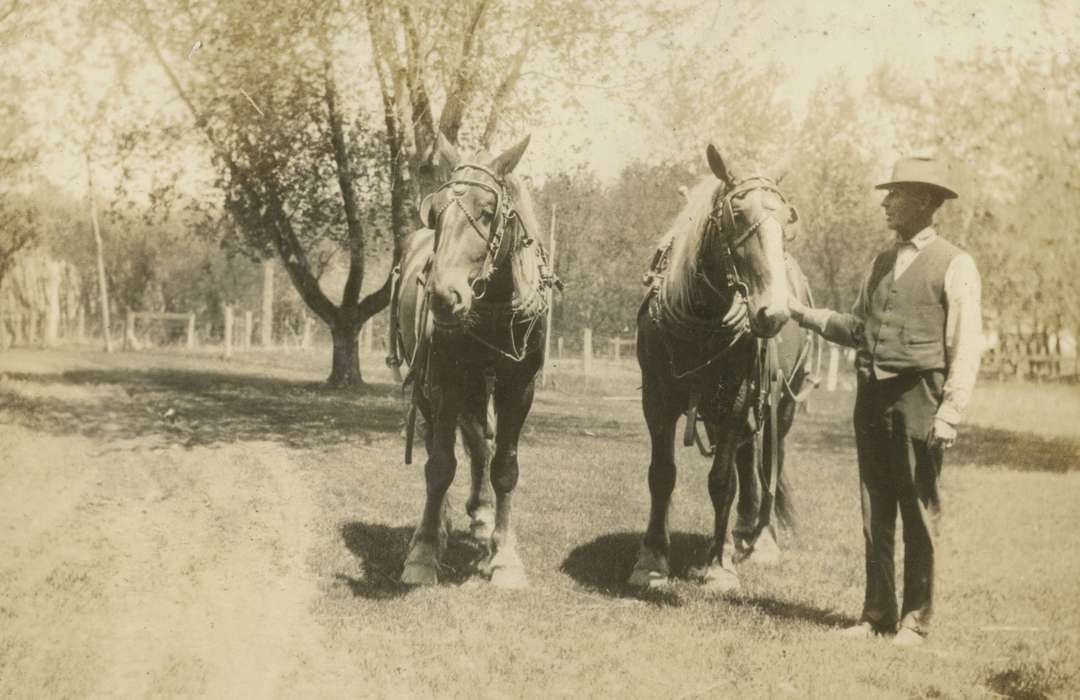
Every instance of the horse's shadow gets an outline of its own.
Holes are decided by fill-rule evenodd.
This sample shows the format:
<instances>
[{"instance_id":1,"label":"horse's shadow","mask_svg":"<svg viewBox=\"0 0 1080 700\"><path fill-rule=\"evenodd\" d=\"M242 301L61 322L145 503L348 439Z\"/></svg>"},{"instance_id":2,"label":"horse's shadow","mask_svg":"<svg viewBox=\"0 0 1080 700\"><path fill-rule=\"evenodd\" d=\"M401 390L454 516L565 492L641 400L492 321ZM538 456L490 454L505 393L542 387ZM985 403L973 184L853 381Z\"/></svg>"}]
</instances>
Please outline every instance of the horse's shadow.
<instances>
[{"instance_id":1,"label":"horse's shadow","mask_svg":"<svg viewBox=\"0 0 1080 700\"><path fill-rule=\"evenodd\" d=\"M653 589L647 590L629 586L627 582L641 542L641 532L622 532L604 535L573 549L561 564L560 570L588 590L615 598L636 598L656 603L660 605L677 606L683 604L678 591L671 588ZM684 580L690 578L691 570L695 563L703 559L708 546L708 538L701 534L685 533L672 533L669 559L673 580Z\"/></svg>"},{"instance_id":2,"label":"horse's shadow","mask_svg":"<svg viewBox=\"0 0 1080 700\"><path fill-rule=\"evenodd\" d=\"M641 534L637 532L623 532L604 535L573 549L560 566L561 570L589 591L615 598L635 598L673 607L682 605L680 589L685 592L687 588L677 583L696 580L693 570L705 560L709 545L709 537L696 533L672 533L669 561L675 585L657 590L644 590L629 586L627 582L641 542ZM854 624L854 618L803 603L783 600L767 595L745 596L737 595L724 598L727 604L760 610L771 617L794 621L802 621L829 628Z\"/></svg>"},{"instance_id":3,"label":"horse's shadow","mask_svg":"<svg viewBox=\"0 0 1080 700\"><path fill-rule=\"evenodd\" d=\"M405 596L414 588L400 582L400 578L414 528L406 526L393 527L379 524L352 522L341 527L341 534L347 548L360 560L361 576L338 574L337 578L347 584L354 596L369 599L387 599ZM480 546L465 532L451 532L440 563L439 585L459 585L467 581L476 573L477 565L484 553Z\"/></svg>"}]
</instances>

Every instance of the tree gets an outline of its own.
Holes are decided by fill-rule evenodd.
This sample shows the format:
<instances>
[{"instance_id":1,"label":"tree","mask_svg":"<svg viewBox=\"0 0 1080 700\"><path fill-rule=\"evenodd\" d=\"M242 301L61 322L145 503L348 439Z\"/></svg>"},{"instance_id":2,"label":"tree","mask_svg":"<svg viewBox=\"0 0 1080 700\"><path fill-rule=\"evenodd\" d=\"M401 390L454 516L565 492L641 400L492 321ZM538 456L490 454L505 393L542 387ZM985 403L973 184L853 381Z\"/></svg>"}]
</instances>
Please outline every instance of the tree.
<instances>
[{"instance_id":1,"label":"tree","mask_svg":"<svg viewBox=\"0 0 1080 700\"><path fill-rule=\"evenodd\" d=\"M0 284L15 262L18 254L33 247L37 239L34 211L26 199L16 193L18 186L26 183L31 175L31 165L36 161L37 145L25 137L30 125L22 103L30 88L23 76L16 71L2 70L0 74ZM0 60L6 66L16 65L24 46L36 33L40 18L40 8L14 0L5 0L0 3Z\"/></svg>"},{"instance_id":2,"label":"tree","mask_svg":"<svg viewBox=\"0 0 1080 700\"><path fill-rule=\"evenodd\" d=\"M894 117L900 150L933 152L958 165L961 196L942 211L942 229L973 252L982 273L985 312L1000 328L1030 336L1080 324L1080 280L1075 273L1080 261L1080 248L1074 243L1080 231L1080 214L1074 206L1080 185L1078 109L1080 105L1080 61L1076 48L1062 52L1046 50L1021 53L1011 47L982 50L962 60L940 65L936 77L924 85L907 81L885 67L875 73L872 88Z\"/></svg>"},{"instance_id":3,"label":"tree","mask_svg":"<svg viewBox=\"0 0 1080 700\"><path fill-rule=\"evenodd\" d=\"M553 104L553 85L566 95L569 81L563 76L586 76L620 61L621 47L661 31L685 14L683 10L666 9L661 2L636 3L632 6L612 0L482 0L424 5L404 0L362 0L382 101L391 180L392 230L399 236L415 223L411 207L447 177L434 160L437 133L470 145L489 147L506 124L519 131Z\"/></svg>"},{"instance_id":4,"label":"tree","mask_svg":"<svg viewBox=\"0 0 1080 700\"><path fill-rule=\"evenodd\" d=\"M94 23L137 36L202 136L235 235L255 255L277 254L306 305L330 327L335 346L330 384L359 385L357 335L362 324L389 301L389 283L363 296L367 260L384 232L393 244L416 225L413 203L445 177L432 157L437 132L471 144L490 144L505 122L516 128L542 110L545 76L529 69L532 61L553 71L582 69L600 58L615 60L615 43L629 35L653 32L671 12L647 8L616 12L616 0L475 0L465 3L437 3L313 0L300 4L278 1L255 5L219 0L176 4L159 0L129 0L94 7ZM339 305L332 301L314 273L311 258L329 244L346 251L349 267ZM163 127L159 120L139 136L176 134L177 121ZM373 119L370 107L383 111L381 119Z\"/></svg>"},{"instance_id":5,"label":"tree","mask_svg":"<svg viewBox=\"0 0 1080 700\"><path fill-rule=\"evenodd\" d=\"M366 295L362 295L370 248L377 242L379 217L375 205L382 198L385 185L380 134L369 126L371 121L360 103L343 99L339 86L344 43L336 28L348 25L348 17L335 2L246 4L223 1L176 4L135 1L98 8L96 19L137 36L186 111L182 118L194 125L202 137L229 220L224 230L234 244L256 257L276 253L305 304L330 327L333 343L332 369L328 381L332 386L363 386L359 365L358 333L363 323L387 303L389 283ZM349 262L339 304L320 285L313 260L329 245L345 251ZM135 142L163 137L172 145L184 142L174 123L152 125L131 137ZM218 221L210 212L207 221Z\"/></svg>"},{"instance_id":6,"label":"tree","mask_svg":"<svg viewBox=\"0 0 1080 700\"><path fill-rule=\"evenodd\" d=\"M860 118L860 107L845 74L839 73L822 79L809 99L805 118L794 141L790 171L782 189L800 213L801 233L789 247L809 279L817 304L835 309L848 310L854 301L871 260L884 244L887 235L877 208L873 187L878 157L871 147L871 135L866 121Z\"/></svg>"}]
</instances>

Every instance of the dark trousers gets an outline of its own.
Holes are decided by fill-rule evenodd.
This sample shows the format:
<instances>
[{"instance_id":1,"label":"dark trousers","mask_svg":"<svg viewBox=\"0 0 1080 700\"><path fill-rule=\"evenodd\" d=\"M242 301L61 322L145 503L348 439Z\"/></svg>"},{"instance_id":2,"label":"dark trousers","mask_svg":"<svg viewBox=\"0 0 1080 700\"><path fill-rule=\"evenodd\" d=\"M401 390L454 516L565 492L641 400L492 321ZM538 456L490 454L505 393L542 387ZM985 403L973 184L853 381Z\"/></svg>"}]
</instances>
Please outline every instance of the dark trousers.
<instances>
[{"instance_id":1,"label":"dark trousers","mask_svg":"<svg viewBox=\"0 0 1080 700\"><path fill-rule=\"evenodd\" d=\"M866 566L866 590L862 618L880 630L892 630L899 623L926 634L932 614L936 529L940 506L937 483L942 464L941 450L930 448L927 438L942 397L944 374L941 370L905 374L884 380L860 377L854 414L854 422L860 479ZM897 510L902 518L905 556L903 603L898 617L895 587L894 548Z\"/></svg>"}]
</instances>

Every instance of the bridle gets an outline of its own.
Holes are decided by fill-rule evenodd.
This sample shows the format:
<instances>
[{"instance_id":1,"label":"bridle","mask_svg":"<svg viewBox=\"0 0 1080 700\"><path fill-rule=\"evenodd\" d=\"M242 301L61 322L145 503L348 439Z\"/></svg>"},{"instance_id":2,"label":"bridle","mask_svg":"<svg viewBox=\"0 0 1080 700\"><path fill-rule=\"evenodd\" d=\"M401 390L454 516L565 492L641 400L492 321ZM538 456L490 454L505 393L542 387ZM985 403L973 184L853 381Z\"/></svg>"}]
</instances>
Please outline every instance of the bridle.
<instances>
[{"instance_id":1,"label":"bridle","mask_svg":"<svg viewBox=\"0 0 1080 700\"><path fill-rule=\"evenodd\" d=\"M745 299L749 299L749 287L742 279L735 264L735 251L759 233L761 227L767 220L775 218L768 212L739 232L736 225L733 201L755 190L761 190L773 193L788 207L790 214L786 225L796 224L799 219L797 211L794 206L790 205L774 180L765 176L752 176L734 182L722 195L718 195L719 203L709 217L712 224L712 228L725 250L728 267L729 286L737 289ZM705 275L701 274L703 281L719 295L721 293Z\"/></svg>"},{"instance_id":2,"label":"bridle","mask_svg":"<svg viewBox=\"0 0 1080 700\"><path fill-rule=\"evenodd\" d=\"M444 190L451 189L451 195L442 206L432 212L433 216L429 224L435 232L434 249L437 253L440 240L439 222L444 212L452 205L460 209L473 230L485 243L487 252L479 275L472 280L471 285L476 299L482 299L490 279L509 254L509 247L505 245L507 228L519 219L505 181L488 168L475 164L462 164L451 170L451 178L427 197L433 197ZM464 205L461 200L469 187L479 187L495 196L495 212L489 230L486 234L477 219ZM457 173L467 169L477 170L488 176L497 186L472 178L454 177Z\"/></svg>"},{"instance_id":3,"label":"bridle","mask_svg":"<svg viewBox=\"0 0 1080 700\"><path fill-rule=\"evenodd\" d=\"M753 176L735 182L722 196L718 209L710 217L716 226L717 232L723 239L728 231L736 231L733 202L736 198L740 198L755 190L762 190L773 193L789 208L791 215L786 223L793 224L798 221L798 215L794 207L789 204L773 179L765 176ZM768 219L773 218L770 214L765 214L729 240L724 241L729 253L732 253L758 232L762 224Z\"/></svg>"}]
</instances>

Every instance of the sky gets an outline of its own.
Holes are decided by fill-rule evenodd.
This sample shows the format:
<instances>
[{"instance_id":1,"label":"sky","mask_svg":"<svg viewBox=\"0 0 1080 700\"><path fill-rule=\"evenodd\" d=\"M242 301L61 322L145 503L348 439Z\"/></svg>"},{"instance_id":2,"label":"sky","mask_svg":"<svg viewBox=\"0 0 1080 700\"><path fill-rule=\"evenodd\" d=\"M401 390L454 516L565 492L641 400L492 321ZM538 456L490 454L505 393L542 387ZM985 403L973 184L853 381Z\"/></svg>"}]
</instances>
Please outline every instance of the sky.
<instances>
[{"instance_id":1,"label":"sky","mask_svg":"<svg viewBox=\"0 0 1080 700\"><path fill-rule=\"evenodd\" d=\"M855 0L761 0L757 3L759 14L751 28L737 40L715 48L735 52L746 61L760 65L778 64L786 76L776 97L789 103L798 119L818 80L843 69L856 93L861 92L870 71L885 61L915 78L932 76L937 60L961 58L980 47L1010 46L1021 52L1050 49L1064 50L1066 36L1080 34L1080 0L925 0L913 1ZM577 88L585 113L552 111L532 133L533 140L521 169L540 177L586 162L604 179L614 178L623 164L648 152L650 135L640 122L634 120L618 88ZM699 43L708 49L711 36L724 36L724 21L731 16L730 0L704 3L678 39L687 44ZM80 154L61 150L46 157L44 168L64 188L81 190L85 182L85 165ZM660 66L663 50L655 43L628 48L647 66ZM650 79L626 69L622 75L612 74L611 85ZM101 173L103 186L108 186L110 173ZM176 101L172 95L162 95L163 104Z\"/></svg>"},{"instance_id":2,"label":"sky","mask_svg":"<svg viewBox=\"0 0 1080 700\"><path fill-rule=\"evenodd\" d=\"M761 13L743 45L731 47L747 60L761 65L779 63L786 75L777 98L789 102L797 118L801 118L807 100L819 79L843 69L857 94L862 92L867 77L876 66L887 62L910 77L928 79L934 73L938 59L960 59L981 47L1011 47L1022 53L1049 48L1064 52L1067 36L1080 34L1080 0L1021 1L991 0L951 0L947 2L859 0L761 0ZM570 164L573 138L588 139L584 156L604 179L614 177L623 164L645 150L649 135L630 119L630 110L605 90L592 89L581 96L587 108L584 118L578 117L574 129L555 123L535 134L532 159L526 163L539 171L557 170ZM724 21L725 2L706 6L690 27L706 44L711 32ZM1045 26L1056 27L1051 34L1044 31Z\"/></svg>"}]
</instances>

